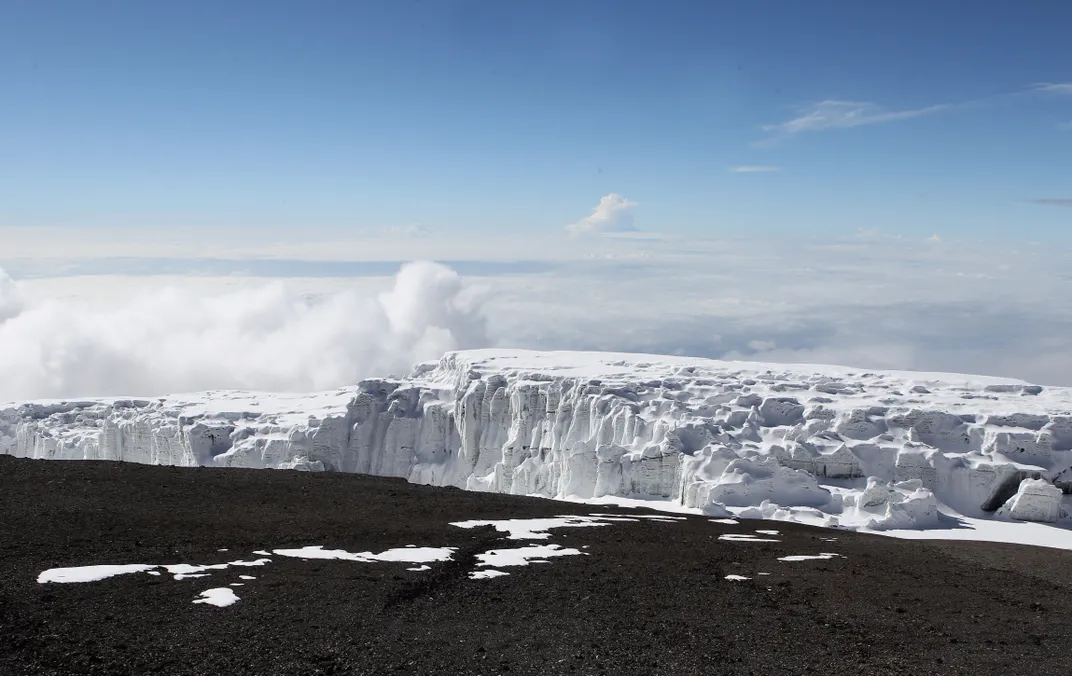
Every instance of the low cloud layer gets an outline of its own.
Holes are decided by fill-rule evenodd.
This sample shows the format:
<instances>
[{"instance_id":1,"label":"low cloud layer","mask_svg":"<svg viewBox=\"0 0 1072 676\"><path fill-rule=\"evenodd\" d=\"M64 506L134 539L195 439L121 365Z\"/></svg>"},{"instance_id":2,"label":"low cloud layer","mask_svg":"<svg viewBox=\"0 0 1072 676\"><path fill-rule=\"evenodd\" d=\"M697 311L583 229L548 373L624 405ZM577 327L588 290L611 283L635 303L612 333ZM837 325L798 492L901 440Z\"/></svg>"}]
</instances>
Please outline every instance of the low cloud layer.
<instances>
[{"instance_id":1,"label":"low cloud layer","mask_svg":"<svg viewBox=\"0 0 1072 676\"><path fill-rule=\"evenodd\" d=\"M339 268L337 277L288 277L284 282L251 275L157 274L131 264L125 274L37 277L16 284L0 278L0 400L117 394L144 395L214 388L309 390L352 384L362 377L406 373L413 362L436 358L447 349L481 346L629 351L764 361L830 363L856 367L960 372L1015 377L1047 385L1072 385L1072 259L1060 247L915 238L872 232L841 241L797 241L603 237L568 243L560 234L557 249L590 248L590 257L464 268L465 277L432 262L408 265L394 278Z\"/></svg>"},{"instance_id":2,"label":"low cloud layer","mask_svg":"<svg viewBox=\"0 0 1072 676\"><path fill-rule=\"evenodd\" d=\"M632 201L617 193L611 193L602 197L591 215L567 227L567 231L574 236L594 235L610 233L630 232L636 230L633 218L633 213L637 203Z\"/></svg>"},{"instance_id":3,"label":"low cloud layer","mask_svg":"<svg viewBox=\"0 0 1072 676\"><path fill-rule=\"evenodd\" d=\"M30 301L7 276L0 273L0 400L101 395L147 395L206 389L302 390L327 389L356 382L365 377L408 372L414 362L438 358L446 350L487 345L481 297L448 267L422 261L402 267L388 291L374 295L344 289L311 298L296 294L280 281L218 295L195 295L177 286L131 297L107 309L84 302Z\"/></svg>"}]
</instances>

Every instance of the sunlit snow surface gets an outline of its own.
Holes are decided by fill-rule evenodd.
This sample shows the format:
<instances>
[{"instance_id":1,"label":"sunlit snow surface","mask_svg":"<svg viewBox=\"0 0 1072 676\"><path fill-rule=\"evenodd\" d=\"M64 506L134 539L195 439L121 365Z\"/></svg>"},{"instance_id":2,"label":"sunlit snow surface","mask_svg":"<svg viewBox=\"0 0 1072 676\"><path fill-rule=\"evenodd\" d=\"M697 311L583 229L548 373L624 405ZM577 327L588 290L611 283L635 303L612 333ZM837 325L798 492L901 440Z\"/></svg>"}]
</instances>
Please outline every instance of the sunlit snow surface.
<instances>
[{"instance_id":1,"label":"sunlit snow surface","mask_svg":"<svg viewBox=\"0 0 1072 676\"><path fill-rule=\"evenodd\" d=\"M492 569L473 571L469 573L469 579L490 579L510 575L503 571Z\"/></svg>"},{"instance_id":2,"label":"sunlit snow surface","mask_svg":"<svg viewBox=\"0 0 1072 676\"><path fill-rule=\"evenodd\" d=\"M777 561L788 562L797 562L813 560L828 560L839 557L839 554L831 553L822 553L814 555L791 555L783 557L779 557Z\"/></svg>"},{"instance_id":3,"label":"sunlit snow surface","mask_svg":"<svg viewBox=\"0 0 1072 676\"><path fill-rule=\"evenodd\" d=\"M98 565L64 568L57 568L44 571L38 577L37 582L42 583L84 583L104 580L115 576L141 572L150 572L155 566L140 564L124 564L122 565Z\"/></svg>"},{"instance_id":4,"label":"sunlit snow surface","mask_svg":"<svg viewBox=\"0 0 1072 676\"><path fill-rule=\"evenodd\" d=\"M446 561L450 559L455 548L449 547L412 547L391 549L378 554L367 552L353 553L340 550L326 550L321 546L308 546L303 548L293 549L274 549L274 554L285 557L308 559L342 560L369 563L384 562L424 563Z\"/></svg>"},{"instance_id":5,"label":"sunlit snow surface","mask_svg":"<svg viewBox=\"0 0 1072 676\"><path fill-rule=\"evenodd\" d=\"M780 540L772 538L761 538L755 535L749 534L722 534L717 538L720 540L732 542L757 542L761 543L766 542L780 542Z\"/></svg>"},{"instance_id":6,"label":"sunlit snow surface","mask_svg":"<svg viewBox=\"0 0 1072 676\"><path fill-rule=\"evenodd\" d=\"M576 548L565 548L558 545L551 544L549 545L532 545L516 548L491 550L477 555L478 565L497 568L515 566L526 566L532 563L541 563L550 558L581 555L585 554Z\"/></svg>"},{"instance_id":7,"label":"sunlit snow surface","mask_svg":"<svg viewBox=\"0 0 1072 676\"><path fill-rule=\"evenodd\" d=\"M416 368L408 378L374 380L338 390L302 395L218 391L151 398L37 402L0 406L0 453L47 459L108 459L147 463L328 470L403 477L413 482L604 504L643 506L722 519L762 518L912 537L993 540L1072 549L1068 498L1047 485L1072 483L1072 390L1005 379L952 374L872 371L844 367L733 362L637 354L480 350L454 353ZM534 530L511 526L511 539L546 539L537 523ZM1056 518L1056 524L1024 523L1021 518ZM572 527L606 526L605 522L579 520ZM1028 485L1037 477L1046 491ZM391 435L378 434L390 422Z\"/></svg>"},{"instance_id":8,"label":"sunlit snow surface","mask_svg":"<svg viewBox=\"0 0 1072 676\"><path fill-rule=\"evenodd\" d=\"M206 604L221 607L229 606L240 600L231 588L224 587L222 588L214 588L206 590L201 593L199 598L194 600L193 603L198 604Z\"/></svg>"}]
</instances>

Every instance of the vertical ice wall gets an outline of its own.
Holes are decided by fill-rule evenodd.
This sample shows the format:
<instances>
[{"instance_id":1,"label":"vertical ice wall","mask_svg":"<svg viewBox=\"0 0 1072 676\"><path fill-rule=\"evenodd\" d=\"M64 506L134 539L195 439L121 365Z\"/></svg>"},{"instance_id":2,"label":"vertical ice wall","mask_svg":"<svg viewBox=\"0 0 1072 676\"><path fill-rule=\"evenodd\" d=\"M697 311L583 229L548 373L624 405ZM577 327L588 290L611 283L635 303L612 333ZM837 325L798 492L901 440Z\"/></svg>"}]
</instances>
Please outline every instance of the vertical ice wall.
<instances>
[{"instance_id":1,"label":"vertical ice wall","mask_svg":"<svg viewBox=\"0 0 1072 676\"><path fill-rule=\"evenodd\" d=\"M859 373L834 367L791 367L621 355L563 354L476 351L449 354L437 363L420 365L407 380L369 380L339 395L338 402L304 414L301 400L233 393L141 400L25 404L0 411L0 452L35 458L121 460L157 464L284 468L354 472L403 477L415 482L509 493L594 498L608 495L668 499L699 508L772 504L813 508L832 515L845 512L844 495L869 491L870 499L852 500L851 509L875 509L891 523L927 510L923 492L970 516L1000 509L1029 478L1067 489L1072 470L1072 399L1066 391L991 380L955 382L956 376L929 375L921 385L914 374ZM1053 492L1033 489L1017 502L1033 506L1002 514L1059 514ZM851 492L826 489L819 481L838 480Z\"/></svg>"}]
</instances>

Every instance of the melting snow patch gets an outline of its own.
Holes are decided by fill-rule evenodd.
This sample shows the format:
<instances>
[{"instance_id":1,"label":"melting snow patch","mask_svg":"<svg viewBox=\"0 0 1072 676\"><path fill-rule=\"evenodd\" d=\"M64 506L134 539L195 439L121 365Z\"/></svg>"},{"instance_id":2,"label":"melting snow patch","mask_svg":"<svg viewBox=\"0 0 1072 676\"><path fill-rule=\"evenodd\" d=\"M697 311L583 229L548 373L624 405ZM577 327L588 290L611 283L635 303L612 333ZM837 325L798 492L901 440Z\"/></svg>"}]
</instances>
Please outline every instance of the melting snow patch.
<instances>
[{"instance_id":1,"label":"melting snow patch","mask_svg":"<svg viewBox=\"0 0 1072 676\"><path fill-rule=\"evenodd\" d=\"M681 516L677 516L666 514L647 515L633 514L628 515L605 513L594 513L588 516L603 518L609 518L630 520L639 519L646 519L662 521L667 520L684 520L688 517Z\"/></svg>"},{"instance_id":2,"label":"melting snow patch","mask_svg":"<svg viewBox=\"0 0 1072 676\"><path fill-rule=\"evenodd\" d=\"M239 578L243 580L252 580L257 579L253 576L245 575L239 575Z\"/></svg>"},{"instance_id":3,"label":"melting snow patch","mask_svg":"<svg viewBox=\"0 0 1072 676\"><path fill-rule=\"evenodd\" d=\"M816 555L794 555L778 558L779 561L790 562L796 562L810 560L827 560L839 557L843 558L842 555L833 553L823 553Z\"/></svg>"},{"instance_id":4,"label":"melting snow patch","mask_svg":"<svg viewBox=\"0 0 1072 676\"><path fill-rule=\"evenodd\" d=\"M151 570L147 571L146 571L149 575L156 576L160 576L161 574L159 571Z\"/></svg>"},{"instance_id":5,"label":"melting snow patch","mask_svg":"<svg viewBox=\"0 0 1072 676\"><path fill-rule=\"evenodd\" d=\"M469 572L469 579L487 579L509 575L510 574L503 571L492 569L476 571Z\"/></svg>"},{"instance_id":6,"label":"melting snow patch","mask_svg":"<svg viewBox=\"0 0 1072 676\"><path fill-rule=\"evenodd\" d=\"M407 568L408 571L418 571L416 572L431 570L430 566L426 565L420 565L422 566Z\"/></svg>"},{"instance_id":7,"label":"melting snow patch","mask_svg":"<svg viewBox=\"0 0 1072 676\"><path fill-rule=\"evenodd\" d=\"M478 554L476 558L480 560L479 566L505 567L510 566L524 566L533 563L545 563L547 558L586 554L575 548L565 548L553 545L531 545L519 548L490 550L481 554Z\"/></svg>"},{"instance_id":8,"label":"melting snow patch","mask_svg":"<svg viewBox=\"0 0 1072 676\"><path fill-rule=\"evenodd\" d=\"M718 539L721 540L737 542L781 542L777 539L767 538L760 538L751 534L731 534L727 533L719 536Z\"/></svg>"},{"instance_id":9,"label":"melting snow patch","mask_svg":"<svg viewBox=\"0 0 1072 676\"><path fill-rule=\"evenodd\" d=\"M43 572L38 576L37 583L79 583L99 581L120 575L142 572L147 572L157 566L141 564L126 564L124 565L99 565L50 569Z\"/></svg>"},{"instance_id":10,"label":"melting snow patch","mask_svg":"<svg viewBox=\"0 0 1072 676\"><path fill-rule=\"evenodd\" d=\"M745 576L730 574L731 575L726 575L724 579L731 581L746 581L752 579Z\"/></svg>"},{"instance_id":11,"label":"melting snow patch","mask_svg":"<svg viewBox=\"0 0 1072 676\"><path fill-rule=\"evenodd\" d=\"M378 562L394 562L417 563L449 561L455 548L449 547L419 547L390 549L378 554L367 552L353 553L342 550L326 550L320 545L294 549L280 549L274 550L274 554L286 557L308 559L343 560L367 563Z\"/></svg>"},{"instance_id":12,"label":"melting snow patch","mask_svg":"<svg viewBox=\"0 0 1072 676\"><path fill-rule=\"evenodd\" d=\"M484 520L471 520L451 523L450 525L462 528L474 528L486 526L491 526L501 532L509 533L508 539L530 539L541 540L548 539L550 535L547 531L554 528L569 528L608 526L611 522L638 521L635 517L603 516L562 516L564 517L525 519Z\"/></svg>"},{"instance_id":13,"label":"melting snow patch","mask_svg":"<svg viewBox=\"0 0 1072 676\"><path fill-rule=\"evenodd\" d=\"M709 519L710 523L715 523L727 525L737 525L738 521L734 519L730 518L720 518L718 519Z\"/></svg>"},{"instance_id":14,"label":"melting snow patch","mask_svg":"<svg viewBox=\"0 0 1072 676\"><path fill-rule=\"evenodd\" d=\"M780 534L778 530L756 530L755 532L759 534L770 535L776 535Z\"/></svg>"},{"instance_id":15,"label":"melting snow patch","mask_svg":"<svg viewBox=\"0 0 1072 676\"><path fill-rule=\"evenodd\" d=\"M219 607L225 607L236 603L239 599L230 588L225 587L221 588L213 588L201 592L200 597L192 602L198 604L207 604Z\"/></svg>"},{"instance_id":16,"label":"melting snow patch","mask_svg":"<svg viewBox=\"0 0 1072 676\"><path fill-rule=\"evenodd\" d=\"M266 558L263 558L252 561L233 561L228 563L229 566L249 567L262 566L266 564L271 562L271 560Z\"/></svg>"}]
</instances>

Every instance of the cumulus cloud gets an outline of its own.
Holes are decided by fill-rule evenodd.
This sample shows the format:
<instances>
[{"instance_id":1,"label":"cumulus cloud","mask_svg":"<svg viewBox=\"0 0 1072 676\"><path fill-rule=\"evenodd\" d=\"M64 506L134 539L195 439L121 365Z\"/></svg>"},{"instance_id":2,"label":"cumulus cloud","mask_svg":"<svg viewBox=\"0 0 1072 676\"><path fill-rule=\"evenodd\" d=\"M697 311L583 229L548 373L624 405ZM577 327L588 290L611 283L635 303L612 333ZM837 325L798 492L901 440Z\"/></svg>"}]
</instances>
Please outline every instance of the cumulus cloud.
<instances>
[{"instance_id":1,"label":"cumulus cloud","mask_svg":"<svg viewBox=\"0 0 1072 676\"><path fill-rule=\"evenodd\" d=\"M0 401L45 396L144 395L210 388L296 390L331 388L365 377L407 372L414 361L437 358L447 348L481 346L628 351L785 362L835 363L862 368L919 369L1017 377L1047 385L1072 385L1072 297L1068 254L1061 248L1008 243L991 246L945 236L936 244L921 234L898 237L873 233L839 240L753 240L609 237L566 248L594 255L543 259L538 267L472 268L464 279L445 267L427 263L408 266L395 278L359 271L345 277L288 277L284 285L249 276L156 275L151 272L0 281ZM483 251L484 242L469 237L473 251Z\"/></svg>"},{"instance_id":2,"label":"cumulus cloud","mask_svg":"<svg viewBox=\"0 0 1072 676\"><path fill-rule=\"evenodd\" d=\"M638 204L617 193L611 193L602 197L591 215L567 227L567 231L574 236L636 231L633 219L633 211Z\"/></svg>"},{"instance_id":3,"label":"cumulus cloud","mask_svg":"<svg viewBox=\"0 0 1072 676\"><path fill-rule=\"evenodd\" d=\"M84 303L52 300L28 302L8 276L0 274L0 400L101 395L149 395L205 389L253 389L292 391L331 388L354 383L364 377L407 372L414 362L438 358L446 350L487 345L482 295L448 268L435 263L419 262L402 266L390 290L378 295L343 290L312 298L292 292L282 281L221 294L202 296L174 287L134 296L116 306L103 308Z\"/></svg>"}]
</instances>

